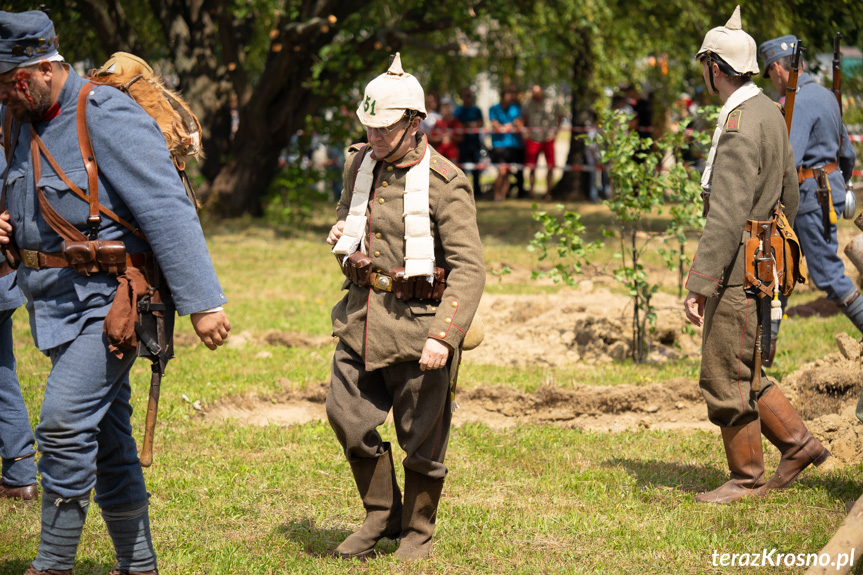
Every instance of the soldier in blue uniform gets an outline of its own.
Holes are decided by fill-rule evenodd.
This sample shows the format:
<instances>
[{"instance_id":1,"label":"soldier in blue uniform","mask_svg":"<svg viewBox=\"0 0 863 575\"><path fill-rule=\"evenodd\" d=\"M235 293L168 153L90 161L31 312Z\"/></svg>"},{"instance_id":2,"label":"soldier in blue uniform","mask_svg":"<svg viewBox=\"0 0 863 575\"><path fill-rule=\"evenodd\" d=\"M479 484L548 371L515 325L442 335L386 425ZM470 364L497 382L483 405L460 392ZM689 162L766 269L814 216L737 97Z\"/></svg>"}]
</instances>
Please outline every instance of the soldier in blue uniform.
<instances>
[{"instance_id":1,"label":"soldier in blue uniform","mask_svg":"<svg viewBox=\"0 0 863 575\"><path fill-rule=\"evenodd\" d=\"M836 303L857 329L863 332L863 299L854 283L845 273L844 265L838 254L837 226L831 223L826 233L822 209L830 209L829 202L819 206L817 194L819 170L824 170L831 191L832 208L836 214L841 214L845 206L845 186L851 177L856 158L855 152L844 125L835 95L815 81L804 69L804 63L801 59L791 130L789 136L794 151L800 194L800 205L794 228L799 238L813 284L827 293L827 297ZM792 56L798 41L792 34L764 42L759 48L759 54L764 64L764 76L769 77L780 96L785 95L790 73ZM770 356L763 364L769 367L772 363L780 321L774 321Z\"/></svg>"},{"instance_id":2,"label":"soldier in blue uniform","mask_svg":"<svg viewBox=\"0 0 863 575\"><path fill-rule=\"evenodd\" d=\"M24 260L18 271L18 284L26 297L34 343L52 360L36 436L42 456L38 464L42 479L42 527L39 551L26 575L71 573L92 490L114 545L117 562L113 575L158 573L149 527L148 496L131 429L129 373L136 356L132 350L112 350L102 327L118 292L118 279L100 272L86 276L62 263L61 238L46 222L36 185L41 189L49 206L80 231L88 231L88 207L32 143L37 134L69 182L87 192L89 185L76 128L78 96L86 82L62 61L53 24L44 12L34 11L19 13L0 12L0 102L14 120L11 130L19 132L6 179L5 196L7 213L0 215L0 243L8 245L13 239ZM227 302L216 276L193 204L186 195L156 122L128 96L110 86L98 86L84 93L87 125L98 167L99 203L142 231L146 241L105 215L98 228L98 240L123 241L128 255L152 252L162 269L180 315L190 315L195 331L209 349L216 349L226 338L231 326L221 306ZM41 176L33 172L37 159L41 164Z\"/></svg>"},{"instance_id":3,"label":"soldier in blue uniform","mask_svg":"<svg viewBox=\"0 0 863 575\"><path fill-rule=\"evenodd\" d=\"M19 289L13 285L15 277L14 271L4 259L0 265L0 407L0 458L2 458L2 476L0 476L0 498L10 498L28 500L36 499L38 495L36 484L36 469L34 461L34 438L27 409L22 396L16 372L16 363L13 351L12 326L12 316L16 308L24 303L24 298ZM0 154L0 165L5 165Z\"/></svg>"}]
</instances>

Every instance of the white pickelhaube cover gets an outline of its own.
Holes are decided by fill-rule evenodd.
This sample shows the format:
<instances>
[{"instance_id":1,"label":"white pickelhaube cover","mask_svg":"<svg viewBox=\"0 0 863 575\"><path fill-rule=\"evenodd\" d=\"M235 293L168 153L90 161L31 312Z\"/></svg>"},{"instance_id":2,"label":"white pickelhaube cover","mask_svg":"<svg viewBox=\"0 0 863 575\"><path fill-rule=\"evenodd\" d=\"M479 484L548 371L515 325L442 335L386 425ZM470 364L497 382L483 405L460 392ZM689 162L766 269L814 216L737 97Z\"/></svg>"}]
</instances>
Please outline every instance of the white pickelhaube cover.
<instances>
[{"instance_id":1,"label":"white pickelhaube cover","mask_svg":"<svg viewBox=\"0 0 863 575\"><path fill-rule=\"evenodd\" d=\"M412 75L404 72L402 67L399 53L397 52L388 70L373 80L366 86L363 98L359 105L356 113L361 123L367 127L387 127L397 122L404 114L405 110L416 110L426 116L424 91L418 80Z\"/></svg>"},{"instance_id":2,"label":"white pickelhaube cover","mask_svg":"<svg viewBox=\"0 0 863 575\"><path fill-rule=\"evenodd\" d=\"M717 55L730 66L736 72L741 75L750 74L757 75L759 71L757 60L757 48L754 39L742 29L739 4L735 9L733 15L724 26L714 28L707 33L700 49L696 55L696 59L700 59L709 53Z\"/></svg>"}]
</instances>

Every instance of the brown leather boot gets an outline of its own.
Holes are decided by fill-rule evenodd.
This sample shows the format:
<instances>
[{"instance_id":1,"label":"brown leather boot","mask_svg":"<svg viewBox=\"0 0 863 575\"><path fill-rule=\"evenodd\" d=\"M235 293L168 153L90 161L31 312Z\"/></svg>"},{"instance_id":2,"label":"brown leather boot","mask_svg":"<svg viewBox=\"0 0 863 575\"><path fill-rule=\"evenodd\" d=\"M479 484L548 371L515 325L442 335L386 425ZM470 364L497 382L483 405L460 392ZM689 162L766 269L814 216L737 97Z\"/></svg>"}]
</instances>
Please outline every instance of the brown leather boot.
<instances>
[{"instance_id":1,"label":"brown leather boot","mask_svg":"<svg viewBox=\"0 0 863 575\"><path fill-rule=\"evenodd\" d=\"M402 521L403 529L401 534L399 547L394 555L396 559L411 561L425 558L431 553L432 545L432 538L436 520L436 514L441 495L444 480L434 478L406 469L405 474L405 486L404 513Z\"/></svg>"},{"instance_id":2,"label":"brown leather boot","mask_svg":"<svg viewBox=\"0 0 863 575\"><path fill-rule=\"evenodd\" d=\"M702 493L696 496L696 502L705 503L729 503L744 497L758 494L758 490L764 483L763 453L761 439L760 420L756 420L746 425L720 428L722 435L728 463L731 472L729 481L713 491Z\"/></svg>"},{"instance_id":3,"label":"brown leather boot","mask_svg":"<svg viewBox=\"0 0 863 575\"><path fill-rule=\"evenodd\" d=\"M782 455L775 474L761 489L761 495L772 489L782 489L792 483L801 471L811 464L819 466L830 456L829 452L808 430L794 408L775 383L758 401L762 432L771 443L778 448Z\"/></svg>"},{"instance_id":4,"label":"brown leather boot","mask_svg":"<svg viewBox=\"0 0 863 575\"><path fill-rule=\"evenodd\" d=\"M356 483L366 511L366 517L360 529L346 538L335 550L338 556L344 558L365 557L371 554L377 542L383 538L397 539L401 531L402 519L401 494L396 479L390 444L384 443L386 451L375 458L366 458L350 463Z\"/></svg>"},{"instance_id":5,"label":"brown leather boot","mask_svg":"<svg viewBox=\"0 0 863 575\"><path fill-rule=\"evenodd\" d=\"M0 478L0 498L19 499L28 501L38 499L38 491L36 483L25 486L19 487L6 486Z\"/></svg>"},{"instance_id":6,"label":"brown leather boot","mask_svg":"<svg viewBox=\"0 0 863 575\"><path fill-rule=\"evenodd\" d=\"M34 569L31 564L23 575L71 575L72 570L58 570L50 569L45 571L41 571Z\"/></svg>"}]
</instances>

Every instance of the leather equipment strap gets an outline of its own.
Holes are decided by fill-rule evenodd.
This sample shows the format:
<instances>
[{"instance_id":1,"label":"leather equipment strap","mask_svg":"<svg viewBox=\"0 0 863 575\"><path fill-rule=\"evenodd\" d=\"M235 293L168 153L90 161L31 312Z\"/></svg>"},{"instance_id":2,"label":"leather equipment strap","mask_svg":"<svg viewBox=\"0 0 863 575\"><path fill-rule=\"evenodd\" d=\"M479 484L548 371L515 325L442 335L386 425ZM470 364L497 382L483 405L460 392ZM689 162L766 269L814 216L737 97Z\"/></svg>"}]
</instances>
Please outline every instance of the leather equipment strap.
<instances>
[{"instance_id":1,"label":"leather equipment strap","mask_svg":"<svg viewBox=\"0 0 863 575\"><path fill-rule=\"evenodd\" d=\"M798 183L801 184L807 179L816 177L815 170L823 170L825 174L830 174L838 170L838 164L835 162L823 166L814 168L805 168L799 167L797 171L798 173Z\"/></svg>"},{"instance_id":2,"label":"leather equipment strap","mask_svg":"<svg viewBox=\"0 0 863 575\"><path fill-rule=\"evenodd\" d=\"M59 165L36 132L31 127L31 139L35 141L39 150L53 168L56 173L75 195L90 204L92 217L92 209L93 205L92 201L94 194L89 195L84 192L69 179L59 166ZM139 228L126 221L97 201L96 205L97 210L116 222L130 230L135 236L145 241L146 238ZM93 186L94 184L90 181L88 185ZM90 174L88 173L88 180L90 180ZM98 191L96 187L96 196L98 195ZM98 188L98 183L94 185Z\"/></svg>"}]
</instances>

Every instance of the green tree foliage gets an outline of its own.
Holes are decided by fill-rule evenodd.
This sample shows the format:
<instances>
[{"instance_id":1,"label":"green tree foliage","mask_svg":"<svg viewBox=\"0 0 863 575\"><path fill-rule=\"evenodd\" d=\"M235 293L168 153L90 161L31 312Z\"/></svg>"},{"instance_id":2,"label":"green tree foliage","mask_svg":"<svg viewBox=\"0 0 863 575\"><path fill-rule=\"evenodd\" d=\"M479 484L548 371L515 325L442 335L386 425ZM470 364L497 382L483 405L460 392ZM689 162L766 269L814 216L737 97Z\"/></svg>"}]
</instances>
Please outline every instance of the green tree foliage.
<instances>
[{"instance_id":1,"label":"green tree foliage","mask_svg":"<svg viewBox=\"0 0 863 575\"><path fill-rule=\"evenodd\" d=\"M583 126L608 105L608 92L625 82L652 87L657 124L661 129L667 107L684 91L691 93L702 85L700 71L692 57L707 30L725 23L737 0L708 0L698 3L675 0L465 0L321 0L314 2L283 0L0 0L0 8L17 11L45 5L56 23L66 59L95 67L118 49L142 55L171 80L192 103L205 128L206 158L200 166L200 195L216 215L261 214L262 200L279 170L279 157L292 135L307 128L327 110L342 110L349 119L365 83L385 69L390 53L401 50L407 68L416 73L429 91L454 92L471 81L478 71L489 71L501 82L568 84L573 125ZM793 31L806 41L811 53L830 50L834 31L842 30L846 44L860 46L863 14L851 0L823 4L768 0L743 6L743 26L758 41ZM570 197L584 188L581 173L568 173L554 191L556 197ZM567 164L584 164L584 142L574 134ZM321 129L343 138L345 130L327 125ZM239 128L232 132L232 111Z\"/></svg>"}]
</instances>

